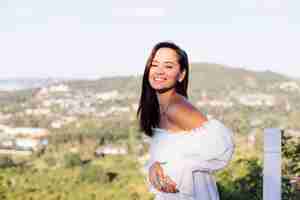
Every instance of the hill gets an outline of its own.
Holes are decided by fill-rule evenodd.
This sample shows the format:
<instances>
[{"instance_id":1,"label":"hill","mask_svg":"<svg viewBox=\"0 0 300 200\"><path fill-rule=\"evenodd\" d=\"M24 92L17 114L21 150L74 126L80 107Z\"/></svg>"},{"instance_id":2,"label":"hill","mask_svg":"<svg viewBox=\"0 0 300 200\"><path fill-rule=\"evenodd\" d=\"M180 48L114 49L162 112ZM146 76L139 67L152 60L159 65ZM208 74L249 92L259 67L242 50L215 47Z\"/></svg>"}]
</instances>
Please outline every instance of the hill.
<instances>
[{"instance_id":1,"label":"hill","mask_svg":"<svg viewBox=\"0 0 300 200\"><path fill-rule=\"evenodd\" d=\"M220 92L233 89L242 91L255 90L266 91L268 86L282 82L291 81L295 81L299 82L299 80L295 80L291 78L281 74L270 71L265 71L261 72L248 70L240 68L234 68L223 65L210 63L192 63L190 71L190 93L197 96L201 91L206 90L213 92ZM131 76L109 77L91 81L83 80L69 81L68 83L74 90L84 90L88 89L92 91L99 92L114 90L120 90L124 93L132 93L139 94L142 81L142 75L137 76Z\"/></svg>"},{"instance_id":2,"label":"hill","mask_svg":"<svg viewBox=\"0 0 300 200\"><path fill-rule=\"evenodd\" d=\"M253 71L240 68L234 68L224 65L209 63L192 63L190 71L189 94L191 100L198 99L205 91L209 96L220 97L228 96L232 92L237 94L242 93L266 93L279 95L283 94L288 95L294 100L300 95L298 91L295 95L290 95L291 92L285 93L287 92L280 89L280 84L287 82L294 82L300 85L300 81L281 74L270 71ZM124 76L106 77L95 80L86 80L82 79L72 80L65 80L57 78L52 80L39 80L39 83L48 83L43 86L61 83L67 84L70 88L73 94L79 94L88 92L89 94L93 94L116 90L120 93L126 95L133 97L136 102L139 98L142 81L142 75L136 76ZM10 91L0 91L0 103L5 104L9 102L20 102L25 98L30 99L35 89L30 88L26 90ZM17 81L22 82L22 79Z\"/></svg>"}]
</instances>

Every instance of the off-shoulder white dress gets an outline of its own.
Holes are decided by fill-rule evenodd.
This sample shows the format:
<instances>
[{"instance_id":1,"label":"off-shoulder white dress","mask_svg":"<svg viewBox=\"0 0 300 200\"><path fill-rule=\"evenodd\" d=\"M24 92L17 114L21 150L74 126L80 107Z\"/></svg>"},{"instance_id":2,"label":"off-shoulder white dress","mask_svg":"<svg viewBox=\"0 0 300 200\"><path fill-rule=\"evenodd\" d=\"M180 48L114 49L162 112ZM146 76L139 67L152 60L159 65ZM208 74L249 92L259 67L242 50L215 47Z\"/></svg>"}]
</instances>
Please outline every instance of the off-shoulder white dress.
<instances>
[{"instance_id":1,"label":"off-shoulder white dress","mask_svg":"<svg viewBox=\"0 0 300 200\"><path fill-rule=\"evenodd\" d=\"M164 129L154 128L154 135L151 140L150 149L150 158L145 167L146 172L148 172L151 165L156 161L163 162L162 167L166 175L170 176L172 180L176 182L179 193L164 193L157 190L148 182L150 191L155 194L155 200L219 200L219 196L216 184L212 174L213 172L222 168L230 161L234 150L233 136L232 131L224 126L219 120L211 119L199 128L192 129L191 131L184 131L176 133L171 133Z\"/></svg>"}]
</instances>

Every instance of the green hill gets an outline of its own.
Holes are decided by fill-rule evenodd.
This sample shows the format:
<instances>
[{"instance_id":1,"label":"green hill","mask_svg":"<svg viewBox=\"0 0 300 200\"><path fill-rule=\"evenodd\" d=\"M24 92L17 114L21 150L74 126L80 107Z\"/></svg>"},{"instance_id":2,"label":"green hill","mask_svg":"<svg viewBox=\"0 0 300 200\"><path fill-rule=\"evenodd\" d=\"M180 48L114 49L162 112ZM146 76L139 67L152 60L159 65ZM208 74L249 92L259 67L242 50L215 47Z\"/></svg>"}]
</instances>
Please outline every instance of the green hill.
<instances>
[{"instance_id":1,"label":"green hill","mask_svg":"<svg viewBox=\"0 0 300 200\"><path fill-rule=\"evenodd\" d=\"M270 71L253 71L240 68L233 68L225 65L210 63L192 63L190 71L189 95L194 98L198 98L204 90L211 95L223 96L228 94L229 91L242 92L269 92L269 88L274 84L286 81L297 81L300 85L300 80L296 80L284 75ZM84 92L88 91L92 93L101 92L105 92L113 90L117 90L123 94L132 94L137 97L139 97L142 81L142 75L137 76L118 76L101 78L97 80L76 80L62 81L70 86L73 92ZM0 102L15 102L12 96L18 96L18 99L25 96L30 97L31 90L20 90L12 93L0 92ZM271 91L276 93L281 91L275 89Z\"/></svg>"},{"instance_id":2,"label":"green hill","mask_svg":"<svg viewBox=\"0 0 300 200\"><path fill-rule=\"evenodd\" d=\"M190 78L189 92L197 96L204 90L221 94L223 92L234 89L242 91L253 90L257 91L258 90L265 91L267 86L275 83L287 81L291 81L292 78L270 71L265 71L261 72L248 70L240 68L234 68L223 65L210 63L191 63ZM85 80L69 81L68 84L75 90L88 90L96 92L101 92L113 90L118 90L123 93L132 93L139 94L142 81L142 75L137 76L130 76L108 77L90 81Z\"/></svg>"}]
</instances>

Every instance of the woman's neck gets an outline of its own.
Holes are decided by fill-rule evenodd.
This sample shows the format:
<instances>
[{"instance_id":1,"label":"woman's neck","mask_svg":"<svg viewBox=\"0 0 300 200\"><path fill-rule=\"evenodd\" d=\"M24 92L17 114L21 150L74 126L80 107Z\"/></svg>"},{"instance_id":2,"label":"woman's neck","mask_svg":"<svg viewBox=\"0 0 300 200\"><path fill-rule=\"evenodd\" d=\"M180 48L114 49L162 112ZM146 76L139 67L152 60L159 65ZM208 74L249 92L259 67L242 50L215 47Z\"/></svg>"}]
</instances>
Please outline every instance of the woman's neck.
<instances>
[{"instance_id":1,"label":"woman's neck","mask_svg":"<svg viewBox=\"0 0 300 200\"><path fill-rule=\"evenodd\" d=\"M169 91L162 93L157 93L157 96L160 107L162 110L166 110L166 109L170 103L172 99L176 96L176 91L174 90L169 90Z\"/></svg>"}]
</instances>

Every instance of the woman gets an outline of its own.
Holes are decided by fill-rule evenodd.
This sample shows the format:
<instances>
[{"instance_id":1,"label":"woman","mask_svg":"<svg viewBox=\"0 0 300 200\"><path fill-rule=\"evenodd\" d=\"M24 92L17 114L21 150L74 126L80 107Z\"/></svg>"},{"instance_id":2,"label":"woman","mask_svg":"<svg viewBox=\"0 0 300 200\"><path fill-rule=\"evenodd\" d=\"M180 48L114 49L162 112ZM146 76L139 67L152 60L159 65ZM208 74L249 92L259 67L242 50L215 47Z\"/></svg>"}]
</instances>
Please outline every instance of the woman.
<instances>
[{"instance_id":1,"label":"woman","mask_svg":"<svg viewBox=\"0 0 300 200\"><path fill-rule=\"evenodd\" d=\"M145 167L148 173L148 178L150 187L150 191L154 193L157 200L167 199L168 200L178 199L191 200L219 200L216 184L211 174L215 170L223 168L231 158L234 147L232 139L232 132L228 129L220 122L216 120L209 120L187 100L187 93L189 69L188 57L185 51L175 44L170 42L162 42L155 45L151 53L146 65L143 78L142 91L138 111L141 129L149 136L152 137L150 148L150 159Z\"/></svg>"}]
</instances>

